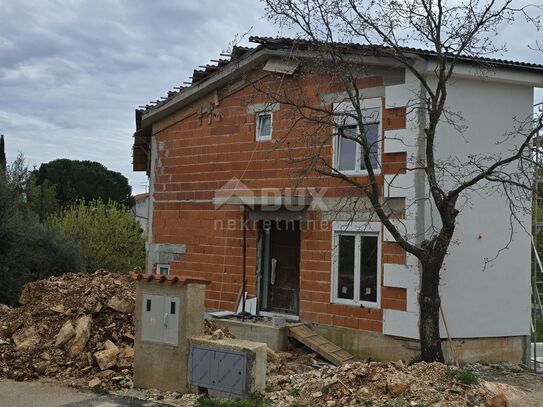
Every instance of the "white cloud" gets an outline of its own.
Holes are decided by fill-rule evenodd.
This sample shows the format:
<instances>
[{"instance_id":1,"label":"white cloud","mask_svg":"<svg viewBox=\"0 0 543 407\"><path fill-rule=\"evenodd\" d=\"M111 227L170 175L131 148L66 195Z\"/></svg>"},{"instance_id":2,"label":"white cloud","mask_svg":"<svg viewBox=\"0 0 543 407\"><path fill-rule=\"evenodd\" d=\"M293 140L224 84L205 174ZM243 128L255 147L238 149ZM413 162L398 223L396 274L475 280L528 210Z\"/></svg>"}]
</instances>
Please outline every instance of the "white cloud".
<instances>
[{"instance_id":1,"label":"white cloud","mask_svg":"<svg viewBox=\"0 0 543 407\"><path fill-rule=\"evenodd\" d=\"M134 108L165 95L167 91L187 80L195 67L207 63L228 47L235 34L244 33L253 26L252 35L275 35L276 28L262 18L264 14L263 3L253 0L147 1L139 0L97 1L63 0L0 0L2 23L0 27L0 87L1 91L0 132L6 135L6 145L9 159L14 159L18 151L23 151L32 165L63 157L96 160L128 177L136 192L141 192L146 182L145 174L131 172L131 146L134 127ZM520 23L503 29L501 36L509 45L508 57L541 63L543 57L526 49L527 28Z\"/></svg>"}]
</instances>

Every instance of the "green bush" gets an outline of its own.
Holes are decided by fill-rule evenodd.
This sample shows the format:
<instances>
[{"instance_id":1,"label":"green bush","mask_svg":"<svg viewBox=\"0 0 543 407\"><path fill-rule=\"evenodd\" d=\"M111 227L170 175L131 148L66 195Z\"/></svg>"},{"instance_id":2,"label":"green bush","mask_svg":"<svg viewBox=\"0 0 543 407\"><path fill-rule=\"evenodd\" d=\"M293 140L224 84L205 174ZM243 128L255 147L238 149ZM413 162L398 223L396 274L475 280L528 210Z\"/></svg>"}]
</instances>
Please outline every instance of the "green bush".
<instances>
[{"instance_id":1,"label":"green bush","mask_svg":"<svg viewBox=\"0 0 543 407\"><path fill-rule=\"evenodd\" d=\"M121 204L111 201L107 205L98 199L87 204L83 202L67 208L59 216L53 216L50 220L51 225L73 239L79 246L81 250L82 262L81 271L86 272L93 272L101 267L112 272L127 272L136 267L143 267L145 256L145 242L142 236L141 229L128 208Z\"/></svg>"},{"instance_id":2,"label":"green bush","mask_svg":"<svg viewBox=\"0 0 543 407\"><path fill-rule=\"evenodd\" d=\"M479 382L479 376L475 373L469 370L465 369L460 369L456 368L448 367L446 374L448 378L454 379L462 383L467 385L478 384Z\"/></svg>"},{"instance_id":3,"label":"green bush","mask_svg":"<svg viewBox=\"0 0 543 407\"><path fill-rule=\"evenodd\" d=\"M59 230L40 224L37 217L26 205L19 191L9 185L4 177L0 175L0 302L13 306L18 304L18 298L23 285L31 281L80 270L80 254L78 246L69 238Z\"/></svg>"}]
</instances>

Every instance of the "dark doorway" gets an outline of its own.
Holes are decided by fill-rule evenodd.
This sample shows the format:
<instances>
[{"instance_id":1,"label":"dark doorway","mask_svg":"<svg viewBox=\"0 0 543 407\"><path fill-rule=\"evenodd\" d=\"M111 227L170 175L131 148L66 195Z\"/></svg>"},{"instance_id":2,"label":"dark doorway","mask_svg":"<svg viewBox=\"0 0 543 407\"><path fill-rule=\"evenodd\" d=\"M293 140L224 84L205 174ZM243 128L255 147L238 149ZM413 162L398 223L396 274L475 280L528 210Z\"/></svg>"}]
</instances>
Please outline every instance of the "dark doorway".
<instances>
[{"instance_id":1,"label":"dark doorway","mask_svg":"<svg viewBox=\"0 0 543 407\"><path fill-rule=\"evenodd\" d=\"M259 305L261 311L298 315L299 305L300 257L300 221L262 221L262 252L261 277Z\"/></svg>"}]
</instances>

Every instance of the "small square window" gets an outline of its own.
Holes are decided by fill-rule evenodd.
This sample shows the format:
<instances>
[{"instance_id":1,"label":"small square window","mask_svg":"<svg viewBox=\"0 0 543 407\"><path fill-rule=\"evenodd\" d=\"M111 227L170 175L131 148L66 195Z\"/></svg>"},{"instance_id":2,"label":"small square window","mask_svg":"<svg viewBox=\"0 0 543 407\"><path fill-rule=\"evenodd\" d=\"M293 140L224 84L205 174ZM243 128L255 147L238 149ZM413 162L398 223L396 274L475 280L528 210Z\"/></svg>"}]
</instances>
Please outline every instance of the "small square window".
<instances>
[{"instance_id":1,"label":"small square window","mask_svg":"<svg viewBox=\"0 0 543 407\"><path fill-rule=\"evenodd\" d=\"M160 264L158 265L157 266L157 274L166 276L170 274L170 265L166 264Z\"/></svg>"},{"instance_id":2,"label":"small square window","mask_svg":"<svg viewBox=\"0 0 543 407\"><path fill-rule=\"evenodd\" d=\"M256 128L256 140L271 140L272 136L272 113L260 113L257 115Z\"/></svg>"}]
</instances>

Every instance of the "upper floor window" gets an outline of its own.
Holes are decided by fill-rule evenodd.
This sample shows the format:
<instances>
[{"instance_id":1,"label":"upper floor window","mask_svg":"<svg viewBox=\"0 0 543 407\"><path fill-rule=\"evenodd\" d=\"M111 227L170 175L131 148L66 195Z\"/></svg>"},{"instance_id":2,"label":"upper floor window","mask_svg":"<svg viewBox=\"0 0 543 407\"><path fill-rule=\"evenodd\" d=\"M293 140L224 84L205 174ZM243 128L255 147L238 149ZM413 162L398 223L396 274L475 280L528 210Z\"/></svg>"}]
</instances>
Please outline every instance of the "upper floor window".
<instances>
[{"instance_id":1,"label":"upper floor window","mask_svg":"<svg viewBox=\"0 0 543 407\"><path fill-rule=\"evenodd\" d=\"M371 167L374 169L379 169L380 115L380 108L373 108L363 110L364 125L361 133L358 124L346 123L338 128L338 132L335 155L335 166L338 171L355 173L358 172L365 172L367 169L364 159L364 149L360 141L363 133L365 134L369 150Z\"/></svg>"},{"instance_id":2,"label":"upper floor window","mask_svg":"<svg viewBox=\"0 0 543 407\"><path fill-rule=\"evenodd\" d=\"M263 112L257 114L256 127L256 141L267 140L272 140L272 112Z\"/></svg>"}]
</instances>

